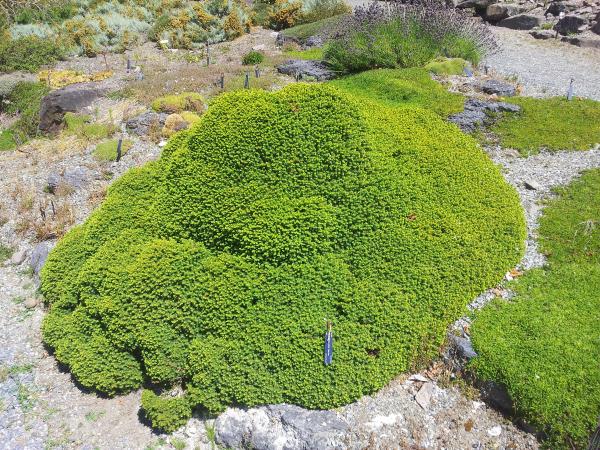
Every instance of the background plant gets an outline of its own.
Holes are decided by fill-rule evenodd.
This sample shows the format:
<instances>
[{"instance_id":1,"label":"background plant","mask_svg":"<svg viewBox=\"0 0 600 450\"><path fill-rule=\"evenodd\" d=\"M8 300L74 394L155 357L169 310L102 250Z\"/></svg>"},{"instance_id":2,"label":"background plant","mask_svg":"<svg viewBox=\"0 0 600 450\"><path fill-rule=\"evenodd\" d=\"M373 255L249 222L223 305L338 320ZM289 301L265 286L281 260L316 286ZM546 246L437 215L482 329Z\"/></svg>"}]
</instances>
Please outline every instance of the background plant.
<instances>
[{"instance_id":1,"label":"background plant","mask_svg":"<svg viewBox=\"0 0 600 450\"><path fill-rule=\"evenodd\" d=\"M373 2L367 7L356 7L353 15L345 17L326 33L328 42L325 52L325 58L334 69L343 72L357 72L374 68L386 68L422 66L438 56L461 58L477 64L486 53L494 49L495 45L494 39L487 27L461 11L447 6L439 2L428 2L413 4L389 3L385 5Z\"/></svg>"}]
</instances>

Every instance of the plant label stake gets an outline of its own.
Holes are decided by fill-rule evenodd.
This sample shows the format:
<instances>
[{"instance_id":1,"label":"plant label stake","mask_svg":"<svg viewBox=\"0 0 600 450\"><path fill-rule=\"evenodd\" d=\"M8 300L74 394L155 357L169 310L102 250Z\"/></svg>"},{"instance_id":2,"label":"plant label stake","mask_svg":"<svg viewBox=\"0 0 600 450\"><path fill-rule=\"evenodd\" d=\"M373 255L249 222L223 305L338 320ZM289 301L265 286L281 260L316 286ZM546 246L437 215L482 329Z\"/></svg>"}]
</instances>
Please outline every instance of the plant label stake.
<instances>
[{"instance_id":1,"label":"plant label stake","mask_svg":"<svg viewBox=\"0 0 600 450\"><path fill-rule=\"evenodd\" d=\"M324 356L324 364L327 366L332 363L333 349L333 344L332 323L329 321L327 321L327 330L325 335Z\"/></svg>"},{"instance_id":2,"label":"plant label stake","mask_svg":"<svg viewBox=\"0 0 600 450\"><path fill-rule=\"evenodd\" d=\"M249 71L247 71L245 75L244 86L245 89L248 89L249 87Z\"/></svg>"},{"instance_id":3,"label":"plant label stake","mask_svg":"<svg viewBox=\"0 0 600 450\"><path fill-rule=\"evenodd\" d=\"M225 79L224 73L221 73L220 80L220 87L222 91L224 88L224 77Z\"/></svg>"},{"instance_id":4,"label":"plant label stake","mask_svg":"<svg viewBox=\"0 0 600 450\"><path fill-rule=\"evenodd\" d=\"M121 137L118 141L116 158L116 162L119 162L121 158L122 154L122 139Z\"/></svg>"},{"instance_id":5,"label":"plant label stake","mask_svg":"<svg viewBox=\"0 0 600 450\"><path fill-rule=\"evenodd\" d=\"M257 66L255 66L255 77L258 78L260 77L260 68Z\"/></svg>"},{"instance_id":6,"label":"plant label stake","mask_svg":"<svg viewBox=\"0 0 600 450\"><path fill-rule=\"evenodd\" d=\"M206 58L207 66L210 66L210 48L209 43L210 42L206 41Z\"/></svg>"},{"instance_id":7,"label":"plant label stake","mask_svg":"<svg viewBox=\"0 0 600 450\"><path fill-rule=\"evenodd\" d=\"M131 71L132 67L131 61L129 57L127 59L127 73L129 73Z\"/></svg>"},{"instance_id":8,"label":"plant label stake","mask_svg":"<svg viewBox=\"0 0 600 450\"><path fill-rule=\"evenodd\" d=\"M570 101L573 99L574 89L573 87L574 79L575 78L571 78L567 94L567 100Z\"/></svg>"}]
</instances>

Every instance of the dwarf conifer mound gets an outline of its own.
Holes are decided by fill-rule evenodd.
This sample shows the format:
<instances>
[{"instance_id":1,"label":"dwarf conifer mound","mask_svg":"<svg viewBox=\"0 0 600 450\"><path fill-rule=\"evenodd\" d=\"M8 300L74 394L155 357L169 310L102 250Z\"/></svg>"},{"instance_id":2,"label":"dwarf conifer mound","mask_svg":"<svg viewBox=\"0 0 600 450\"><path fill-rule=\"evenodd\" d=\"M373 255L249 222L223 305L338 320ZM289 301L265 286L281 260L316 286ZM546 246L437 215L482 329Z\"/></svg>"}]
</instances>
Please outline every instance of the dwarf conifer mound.
<instances>
[{"instance_id":1,"label":"dwarf conifer mound","mask_svg":"<svg viewBox=\"0 0 600 450\"><path fill-rule=\"evenodd\" d=\"M51 307L43 325L43 338L82 385L111 395L140 387L182 386L185 393L176 403L146 394L153 417L160 417L163 429L181 422L159 411L191 411L184 404L216 412L231 404L246 405L287 402L311 408L328 408L346 404L378 389L417 360L433 354L443 340L446 327L478 293L497 282L521 257L525 227L517 195L473 140L430 112L416 108L393 109L368 103L368 108L332 87L297 84L275 93L248 91L220 96L193 129L173 137L159 161L129 172L113 185L103 205L83 224L64 237L50 255L42 274L42 290ZM333 321L334 349L332 365L322 364L326 320Z\"/></svg>"}]
</instances>

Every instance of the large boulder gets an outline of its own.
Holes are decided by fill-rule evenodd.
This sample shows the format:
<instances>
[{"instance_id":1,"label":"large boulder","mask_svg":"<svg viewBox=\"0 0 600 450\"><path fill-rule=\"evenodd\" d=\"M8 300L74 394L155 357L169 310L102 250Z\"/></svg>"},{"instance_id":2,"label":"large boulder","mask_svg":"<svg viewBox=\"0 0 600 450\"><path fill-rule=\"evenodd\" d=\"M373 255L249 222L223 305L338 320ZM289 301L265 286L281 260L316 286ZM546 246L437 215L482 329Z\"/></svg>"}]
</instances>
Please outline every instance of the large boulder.
<instances>
[{"instance_id":1,"label":"large boulder","mask_svg":"<svg viewBox=\"0 0 600 450\"><path fill-rule=\"evenodd\" d=\"M490 5L486 8L485 17L486 20L492 23L498 22L506 18L514 16L523 13L527 11L527 7L520 5L515 4L499 3L494 4Z\"/></svg>"},{"instance_id":2,"label":"large boulder","mask_svg":"<svg viewBox=\"0 0 600 450\"><path fill-rule=\"evenodd\" d=\"M558 21L558 22L554 27L555 30L562 35L566 36L571 34L580 32L587 25L588 21L584 18L580 16L574 15L566 15Z\"/></svg>"},{"instance_id":3,"label":"large boulder","mask_svg":"<svg viewBox=\"0 0 600 450\"><path fill-rule=\"evenodd\" d=\"M499 26L517 30L529 30L535 27L541 26L545 22L545 18L543 15L532 13L523 13L525 14L520 14L501 20L497 25Z\"/></svg>"},{"instance_id":4,"label":"large boulder","mask_svg":"<svg viewBox=\"0 0 600 450\"><path fill-rule=\"evenodd\" d=\"M40 123L39 128L42 132L49 133L54 133L58 131L62 125L65 113L70 112L77 113L89 106L98 98L106 94L107 88L102 87L96 83L81 83L68 86L52 92L42 99L40 114Z\"/></svg>"},{"instance_id":5,"label":"large boulder","mask_svg":"<svg viewBox=\"0 0 600 450\"><path fill-rule=\"evenodd\" d=\"M164 126L168 116L166 113L159 113L151 111L148 111L126 121L126 126L128 131L137 135L144 136L148 135L153 126L158 130L162 130L163 126Z\"/></svg>"},{"instance_id":6,"label":"large boulder","mask_svg":"<svg viewBox=\"0 0 600 450\"><path fill-rule=\"evenodd\" d=\"M480 89L487 94L492 95L497 95L503 97L510 97L516 95L516 90L515 86L509 83L503 81L491 79L485 81L479 85Z\"/></svg>"},{"instance_id":7,"label":"large boulder","mask_svg":"<svg viewBox=\"0 0 600 450\"><path fill-rule=\"evenodd\" d=\"M600 35L600 12L599 12L595 19L596 21L595 25L592 26L591 31L595 33Z\"/></svg>"},{"instance_id":8,"label":"large boulder","mask_svg":"<svg viewBox=\"0 0 600 450\"><path fill-rule=\"evenodd\" d=\"M497 0L466 0L457 2L456 7L460 9L466 9L473 8L480 11L485 11L487 7L495 3Z\"/></svg>"}]
</instances>

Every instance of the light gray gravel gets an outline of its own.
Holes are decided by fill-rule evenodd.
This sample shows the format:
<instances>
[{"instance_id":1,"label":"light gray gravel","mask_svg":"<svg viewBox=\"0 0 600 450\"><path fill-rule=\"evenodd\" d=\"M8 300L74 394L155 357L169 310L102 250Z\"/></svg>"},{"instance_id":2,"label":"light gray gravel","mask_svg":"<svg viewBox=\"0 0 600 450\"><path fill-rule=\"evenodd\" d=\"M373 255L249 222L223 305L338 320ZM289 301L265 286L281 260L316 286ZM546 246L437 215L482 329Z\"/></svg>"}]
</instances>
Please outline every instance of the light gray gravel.
<instances>
[{"instance_id":1,"label":"light gray gravel","mask_svg":"<svg viewBox=\"0 0 600 450\"><path fill-rule=\"evenodd\" d=\"M482 65L487 65L497 74L507 77L514 77L523 88L523 94L530 96L548 96L565 95L571 78L575 78L574 87L575 95L600 100L600 49L582 48L573 45L552 40L543 41L534 39L526 32L497 27L492 27L493 32L501 47L499 51L486 59Z\"/></svg>"}]
</instances>

